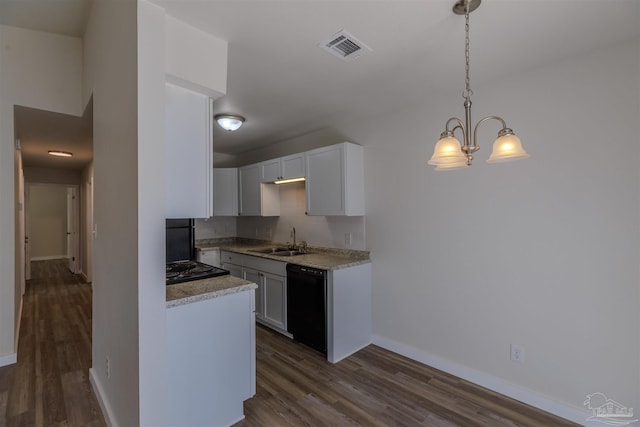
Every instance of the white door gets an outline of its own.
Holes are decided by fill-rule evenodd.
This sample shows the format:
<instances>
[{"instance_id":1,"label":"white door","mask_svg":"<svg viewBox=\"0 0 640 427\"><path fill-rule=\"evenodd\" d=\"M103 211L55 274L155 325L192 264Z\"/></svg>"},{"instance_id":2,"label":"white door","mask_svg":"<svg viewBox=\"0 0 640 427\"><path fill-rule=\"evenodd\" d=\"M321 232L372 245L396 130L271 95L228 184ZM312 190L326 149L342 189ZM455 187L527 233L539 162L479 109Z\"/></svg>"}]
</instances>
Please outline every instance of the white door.
<instances>
[{"instance_id":1,"label":"white door","mask_svg":"<svg viewBox=\"0 0 640 427\"><path fill-rule=\"evenodd\" d=\"M78 254L79 250L78 245L79 241L78 236L78 199L77 194L78 192L76 187L67 187L67 226L66 237L67 255L69 262L69 270L73 273L77 273L78 261Z\"/></svg>"}]
</instances>

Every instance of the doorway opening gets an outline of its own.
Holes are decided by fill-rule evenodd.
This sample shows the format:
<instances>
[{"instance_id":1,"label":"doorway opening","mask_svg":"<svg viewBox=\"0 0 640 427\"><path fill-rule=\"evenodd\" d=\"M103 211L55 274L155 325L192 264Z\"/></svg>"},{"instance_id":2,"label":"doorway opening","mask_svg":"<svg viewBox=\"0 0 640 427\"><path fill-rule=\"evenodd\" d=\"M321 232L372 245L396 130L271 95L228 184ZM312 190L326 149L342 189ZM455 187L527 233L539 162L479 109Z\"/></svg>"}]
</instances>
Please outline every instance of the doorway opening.
<instances>
[{"instance_id":1,"label":"doorway opening","mask_svg":"<svg viewBox=\"0 0 640 427\"><path fill-rule=\"evenodd\" d=\"M26 183L24 208L25 218L25 280L31 280L31 265L33 261L64 259L69 271L74 274L80 274L83 262L80 251L79 208L79 185L72 185L37 183Z\"/></svg>"}]
</instances>

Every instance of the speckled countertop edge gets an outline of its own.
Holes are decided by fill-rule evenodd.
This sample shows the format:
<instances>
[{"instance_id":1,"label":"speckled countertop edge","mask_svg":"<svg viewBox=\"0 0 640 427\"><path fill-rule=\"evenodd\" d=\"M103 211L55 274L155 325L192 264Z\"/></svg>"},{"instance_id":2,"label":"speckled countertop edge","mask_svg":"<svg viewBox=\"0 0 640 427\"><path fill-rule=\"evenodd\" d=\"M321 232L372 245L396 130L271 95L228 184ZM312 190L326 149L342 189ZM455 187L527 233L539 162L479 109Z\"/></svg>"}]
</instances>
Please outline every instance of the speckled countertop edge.
<instances>
[{"instance_id":1,"label":"speckled countertop edge","mask_svg":"<svg viewBox=\"0 0 640 427\"><path fill-rule=\"evenodd\" d=\"M169 308L214 298L220 297L234 293L246 291L258 288L255 283L242 279L228 275L180 283L166 286L166 307Z\"/></svg>"},{"instance_id":2,"label":"speckled countertop edge","mask_svg":"<svg viewBox=\"0 0 640 427\"><path fill-rule=\"evenodd\" d=\"M371 262L368 251L361 251L348 249L330 248L315 246L308 246L309 253L290 257L284 257L258 253L252 251L278 246L286 246L286 243L282 243L259 240L236 238L223 238L221 239L205 239L196 241L196 248L204 249L209 248L216 248L232 252L296 264L326 270L336 270L369 263Z\"/></svg>"}]
</instances>

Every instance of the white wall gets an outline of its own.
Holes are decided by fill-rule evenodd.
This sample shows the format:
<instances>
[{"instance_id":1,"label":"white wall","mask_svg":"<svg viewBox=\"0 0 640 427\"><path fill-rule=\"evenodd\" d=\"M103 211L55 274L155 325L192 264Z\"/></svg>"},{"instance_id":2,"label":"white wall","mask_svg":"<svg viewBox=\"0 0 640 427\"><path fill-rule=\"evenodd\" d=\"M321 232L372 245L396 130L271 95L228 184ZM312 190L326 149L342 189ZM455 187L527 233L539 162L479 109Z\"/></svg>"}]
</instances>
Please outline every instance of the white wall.
<instances>
[{"instance_id":1,"label":"white wall","mask_svg":"<svg viewBox=\"0 0 640 427\"><path fill-rule=\"evenodd\" d=\"M166 424L166 413L160 408L166 408L167 378L165 317L166 313L165 256L165 191L161 184L165 182L165 126L157 126L165 121L165 14L163 9L143 0L138 2L138 164L137 172L138 202L137 218L139 243L137 256L139 265L138 280L139 295L138 304L139 332L139 382L140 426L161 426Z\"/></svg>"},{"instance_id":2,"label":"white wall","mask_svg":"<svg viewBox=\"0 0 640 427\"><path fill-rule=\"evenodd\" d=\"M0 365L6 360L5 356L15 355L15 302L17 298L15 290L18 285L15 274L16 264L16 252L21 249L16 245L15 222L16 215L14 165L14 142L13 113L14 105L19 105L79 116L82 112L79 83L82 73L81 57L82 53L82 43L80 39L4 26L0 26L0 44L3 48L0 52L0 201L0 245L0 297Z\"/></svg>"},{"instance_id":3,"label":"white wall","mask_svg":"<svg viewBox=\"0 0 640 427\"><path fill-rule=\"evenodd\" d=\"M80 184L80 180L81 172L77 170L71 169L47 168L37 167L24 167L25 180L29 182L39 183L60 184L76 185Z\"/></svg>"},{"instance_id":4,"label":"white wall","mask_svg":"<svg viewBox=\"0 0 640 427\"><path fill-rule=\"evenodd\" d=\"M137 2L121 1L94 1L89 15L83 48L83 106L93 97L94 197L94 221L97 231L94 241L92 357L91 379L105 413L113 425L127 426L140 424L139 401L139 367L138 254L140 247L138 223L138 163L137 76ZM110 376L106 376L107 358L110 365Z\"/></svg>"},{"instance_id":5,"label":"white wall","mask_svg":"<svg viewBox=\"0 0 640 427\"><path fill-rule=\"evenodd\" d=\"M163 67L167 74L167 81L203 94L207 95L213 99L217 99L225 94L227 89L227 62L228 42L187 24L169 15L165 15L166 49L163 58L165 62Z\"/></svg>"},{"instance_id":6,"label":"white wall","mask_svg":"<svg viewBox=\"0 0 640 427\"><path fill-rule=\"evenodd\" d=\"M526 161L491 165L485 163L500 125L486 122L479 132L481 150L469 170L436 172L426 164L448 117L465 114L459 93L433 94L424 104L282 142L273 149L258 150L241 157L241 165L310 148L348 140L365 146L366 218L366 248L372 252L374 339L376 343L583 424L588 416L583 404L587 394L600 392L628 407L640 407L640 300L638 263L640 248L638 224L640 198L638 158L640 153L640 41L636 40L526 72L484 87L474 87L474 122L487 115L500 114L519 136L532 157ZM238 218L238 233L250 237L268 226L279 227L281 219ZM525 364L510 362L510 343L525 347ZM289 238L278 229L275 238Z\"/></svg>"},{"instance_id":7,"label":"white wall","mask_svg":"<svg viewBox=\"0 0 640 427\"><path fill-rule=\"evenodd\" d=\"M486 123L479 133L481 148L474 166L464 171L436 172L426 164L444 124L451 115L464 115L459 94L434 95L422 106L339 128L353 142L365 145L367 247L373 252L373 325L377 343L448 370L580 422L587 419L582 405L586 395L598 391L628 407L639 406L639 216L640 55L640 41L636 40L524 73L485 87L475 87L474 108L475 120L490 114L502 115L520 137L532 157L525 161L493 165L484 164L499 126ZM509 361L511 342L524 346L526 356L524 365Z\"/></svg>"},{"instance_id":8,"label":"white wall","mask_svg":"<svg viewBox=\"0 0 640 427\"><path fill-rule=\"evenodd\" d=\"M27 233L29 237L31 260L65 258L67 254L66 234L67 230L67 187L60 185L41 185L31 184L29 191L29 221Z\"/></svg>"}]
</instances>

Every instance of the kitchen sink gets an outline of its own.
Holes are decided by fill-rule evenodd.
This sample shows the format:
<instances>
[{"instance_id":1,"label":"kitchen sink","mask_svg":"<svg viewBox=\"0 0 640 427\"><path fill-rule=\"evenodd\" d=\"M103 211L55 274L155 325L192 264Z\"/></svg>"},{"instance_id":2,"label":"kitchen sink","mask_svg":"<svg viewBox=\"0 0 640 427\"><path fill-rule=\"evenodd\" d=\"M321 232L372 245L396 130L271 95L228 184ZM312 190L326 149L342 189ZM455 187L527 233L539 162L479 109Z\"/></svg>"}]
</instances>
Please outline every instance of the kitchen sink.
<instances>
[{"instance_id":1,"label":"kitchen sink","mask_svg":"<svg viewBox=\"0 0 640 427\"><path fill-rule=\"evenodd\" d=\"M269 254L276 256L282 256L286 257L300 255L304 254L305 253L295 250L282 250L284 251L279 251L271 253Z\"/></svg>"},{"instance_id":2,"label":"kitchen sink","mask_svg":"<svg viewBox=\"0 0 640 427\"><path fill-rule=\"evenodd\" d=\"M285 247L270 247L272 248L260 249L250 249L247 251L252 252L264 254L275 254L281 252L289 252L289 249Z\"/></svg>"}]
</instances>

